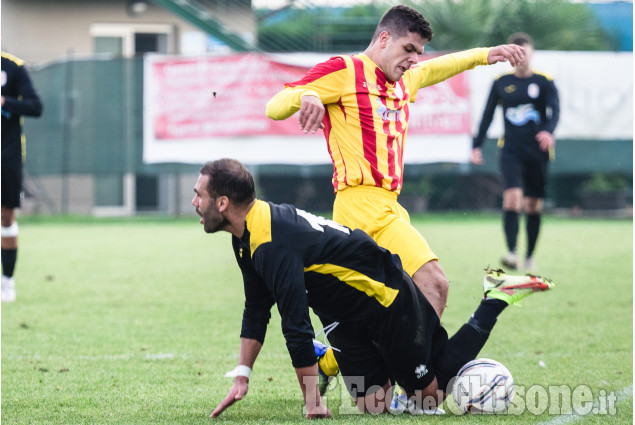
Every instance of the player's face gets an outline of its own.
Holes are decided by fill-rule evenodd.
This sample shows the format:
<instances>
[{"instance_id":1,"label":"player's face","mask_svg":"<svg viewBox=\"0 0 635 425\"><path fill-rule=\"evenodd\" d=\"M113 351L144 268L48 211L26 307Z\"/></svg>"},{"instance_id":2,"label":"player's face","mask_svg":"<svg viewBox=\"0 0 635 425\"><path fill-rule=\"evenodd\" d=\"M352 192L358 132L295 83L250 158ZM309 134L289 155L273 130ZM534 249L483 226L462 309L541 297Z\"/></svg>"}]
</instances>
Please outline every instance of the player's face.
<instances>
[{"instance_id":1,"label":"player's face","mask_svg":"<svg viewBox=\"0 0 635 425\"><path fill-rule=\"evenodd\" d=\"M223 229L228 222L218 209L215 200L210 195L207 190L207 185L209 180L209 176L200 174L198 178L197 182L194 188L195 195L192 201L192 204L195 208L197 214L201 217L200 222L204 227L204 231L207 233L214 233Z\"/></svg>"},{"instance_id":2,"label":"player's face","mask_svg":"<svg viewBox=\"0 0 635 425\"><path fill-rule=\"evenodd\" d=\"M397 38L393 37L386 33L387 39L381 39L384 33L380 35L380 42L384 43L379 65L389 80L394 82L399 81L405 72L413 65L418 64L418 55L423 53L425 43L429 40L423 39L419 34L408 32L405 36Z\"/></svg>"},{"instance_id":3,"label":"player's face","mask_svg":"<svg viewBox=\"0 0 635 425\"><path fill-rule=\"evenodd\" d=\"M530 63L534 50L533 46L530 44L525 44L522 46L524 49L524 57L516 67L517 71L525 71L529 70L530 66Z\"/></svg>"}]
</instances>

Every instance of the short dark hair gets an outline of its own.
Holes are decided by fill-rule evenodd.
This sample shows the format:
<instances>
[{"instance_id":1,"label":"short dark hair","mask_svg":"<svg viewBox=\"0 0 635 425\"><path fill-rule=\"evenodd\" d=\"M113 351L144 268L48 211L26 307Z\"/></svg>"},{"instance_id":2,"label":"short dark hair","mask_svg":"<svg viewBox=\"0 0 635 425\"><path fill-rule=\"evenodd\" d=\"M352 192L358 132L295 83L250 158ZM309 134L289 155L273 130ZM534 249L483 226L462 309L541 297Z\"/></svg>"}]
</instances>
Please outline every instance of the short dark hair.
<instances>
[{"instance_id":1,"label":"short dark hair","mask_svg":"<svg viewBox=\"0 0 635 425\"><path fill-rule=\"evenodd\" d=\"M225 158L208 162L200 169L200 174L210 176L206 189L212 198L216 198L220 196L226 196L232 201L238 205L246 205L255 199L255 192L254 181L252 176L244 165L238 161L232 159Z\"/></svg>"},{"instance_id":2,"label":"short dark hair","mask_svg":"<svg viewBox=\"0 0 635 425\"><path fill-rule=\"evenodd\" d=\"M397 5L385 12L378 25L371 41L375 41L383 31L387 31L389 34L397 36L399 38L404 36L408 33L415 33L419 35L425 40L431 41L433 37L433 31L429 23L421 13L411 7L403 5Z\"/></svg>"},{"instance_id":3,"label":"short dark hair","mask_svg":"<svg viewBox=\"0 0 635 425\"><path fill-rule=\"evenodd\" d=\"M533 46L533 42L532 38L528 34L520 32L519 32L511 34L508 38L507 43L510 44L515 44L521 46L528 44L532 46Z\"/></svg>"}]
</instances>

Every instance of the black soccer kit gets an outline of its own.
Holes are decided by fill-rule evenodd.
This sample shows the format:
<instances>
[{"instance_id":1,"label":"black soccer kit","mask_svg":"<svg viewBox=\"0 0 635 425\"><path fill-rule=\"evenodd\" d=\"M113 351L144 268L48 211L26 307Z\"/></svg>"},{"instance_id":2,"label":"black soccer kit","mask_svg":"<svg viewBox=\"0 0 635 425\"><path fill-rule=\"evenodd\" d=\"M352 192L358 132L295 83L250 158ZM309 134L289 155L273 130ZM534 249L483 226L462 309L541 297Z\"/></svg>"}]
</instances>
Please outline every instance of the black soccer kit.
<instances>
[{"instance_id":1,"label":"black soccer kit","mask_svg":"<svg viewBox=\"0 0 635 425\"><path fill-rule=\"evenodd\" d=\"M553 134L560 116L558 92L552 78L544 74L533 71L533 76L526 78L518 78L513 73L501 76L493 83L482 118L478 133L473 140L473 147L480 147L483 143L497 105L502 105L504 116L504 138L498 144L502 146L499 157L499 164L504 188L520 187L524 189L524 195L539 198L545 198L547 164L552 153L541 150L535 136L543 130Z\"/></svg>"},{"instance_id":2,"label":"black soccer kit","mask_svg":"<svg viewBox=\"0 0 635 425\"><path fill-rule=\"evenodd\" d=\"M273 303L277 304L288 349L294 368L307 367L317 363L312 341L314 334L309 315L309 306L325 325L340 322L329 334L329 341L335 349L334 353L349 390L354 397L374 392L391 378L410 391L426 388L435 376L434 360L448 339L433 308L402 268L399 257L378 246L363 230L352 230L326 219L309 214L290 205L277 205L257 200L246 217L246 229L242 238L232 237L233 248L244 279L245 300L241 336L263 342Z\"/></svg>"},{"instance_id":3,"label":"black soccer kit","mask_svg":"<svg viewBox=\"0 0 635 425\"><path fill-rule=\"evenodd\" d=\"M2 202L2 206L16 208L20 206L20 195L22 188L22 167L25 151L22 129L22 115L39 116L42 111L42 105L22 61L12 55L2 52L1 63L1 93L4 98L4 104L1 109L1 130Z\"/></svg>"}]
</instances>

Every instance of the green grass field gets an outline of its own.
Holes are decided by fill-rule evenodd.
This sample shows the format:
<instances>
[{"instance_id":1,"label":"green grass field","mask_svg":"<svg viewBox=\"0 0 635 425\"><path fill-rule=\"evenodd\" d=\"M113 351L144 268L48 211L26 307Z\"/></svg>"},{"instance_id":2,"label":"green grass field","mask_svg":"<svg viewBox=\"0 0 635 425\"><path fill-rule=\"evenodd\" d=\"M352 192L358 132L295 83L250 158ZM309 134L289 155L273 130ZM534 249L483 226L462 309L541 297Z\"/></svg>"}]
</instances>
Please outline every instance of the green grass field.
<instances>
[{"instance_id":1,"label":"green grass field","mask_svg":"<svg viewBox=\"0 0 635 425\"><path fill-rule=\"evenodd\" d=\"M280 330L279 318L274 309L265 344L253 372L248 396L214 421L207 417L229 390L232 381L222 375L236 365L243 303L242 283L227 234L206 235L195 217L176 220L160 219L111 220L22 218L17 277L18 301L2 305L2 424L111 424L304 423L301 394ZM448 415L432 418L357 415L341 384L329 393L328 404L337 423L383 423L388 420L403 423L547 423L551 424L632 423L633 419L633 226L631 220L545 218L536 258L541 274L551 277L558 286L554 291L529 297L522 307L505 310L480 356L499 360L510 369L521 392L513 415L486 417ZM504 247L499 216L469 214L417 216L414 221L436 251L450 280L450 294L443 322L451 335L466 321L480 299L483 268L496 265ZM571 388L572 396L549 395L550 388Z\"/></svg>"}]
</instances>

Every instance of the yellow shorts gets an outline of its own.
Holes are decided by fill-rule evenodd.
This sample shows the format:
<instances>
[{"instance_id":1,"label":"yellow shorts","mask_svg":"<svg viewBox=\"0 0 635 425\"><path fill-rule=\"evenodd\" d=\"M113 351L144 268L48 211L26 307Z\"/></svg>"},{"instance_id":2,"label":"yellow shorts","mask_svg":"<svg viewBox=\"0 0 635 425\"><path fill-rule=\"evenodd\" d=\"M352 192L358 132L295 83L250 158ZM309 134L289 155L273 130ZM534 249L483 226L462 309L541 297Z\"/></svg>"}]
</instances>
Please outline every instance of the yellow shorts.
<instances>
[{"instance_id":1,"label":"yellow shorts","mask_svg":"<svg viewBox=\"0 0 635 425\"><path fill-rule=\"evenodd\" d=\"M333 215L333 220L354 229L361 229L367 233L381 246L400 257L405 271L412 276L421 266L430 261L438 259L424 238L410 223L409 213L397 202L397 194L384 189L370 186L353 186L337 192L334 204Z\"/></svg>"}]
</instances>

